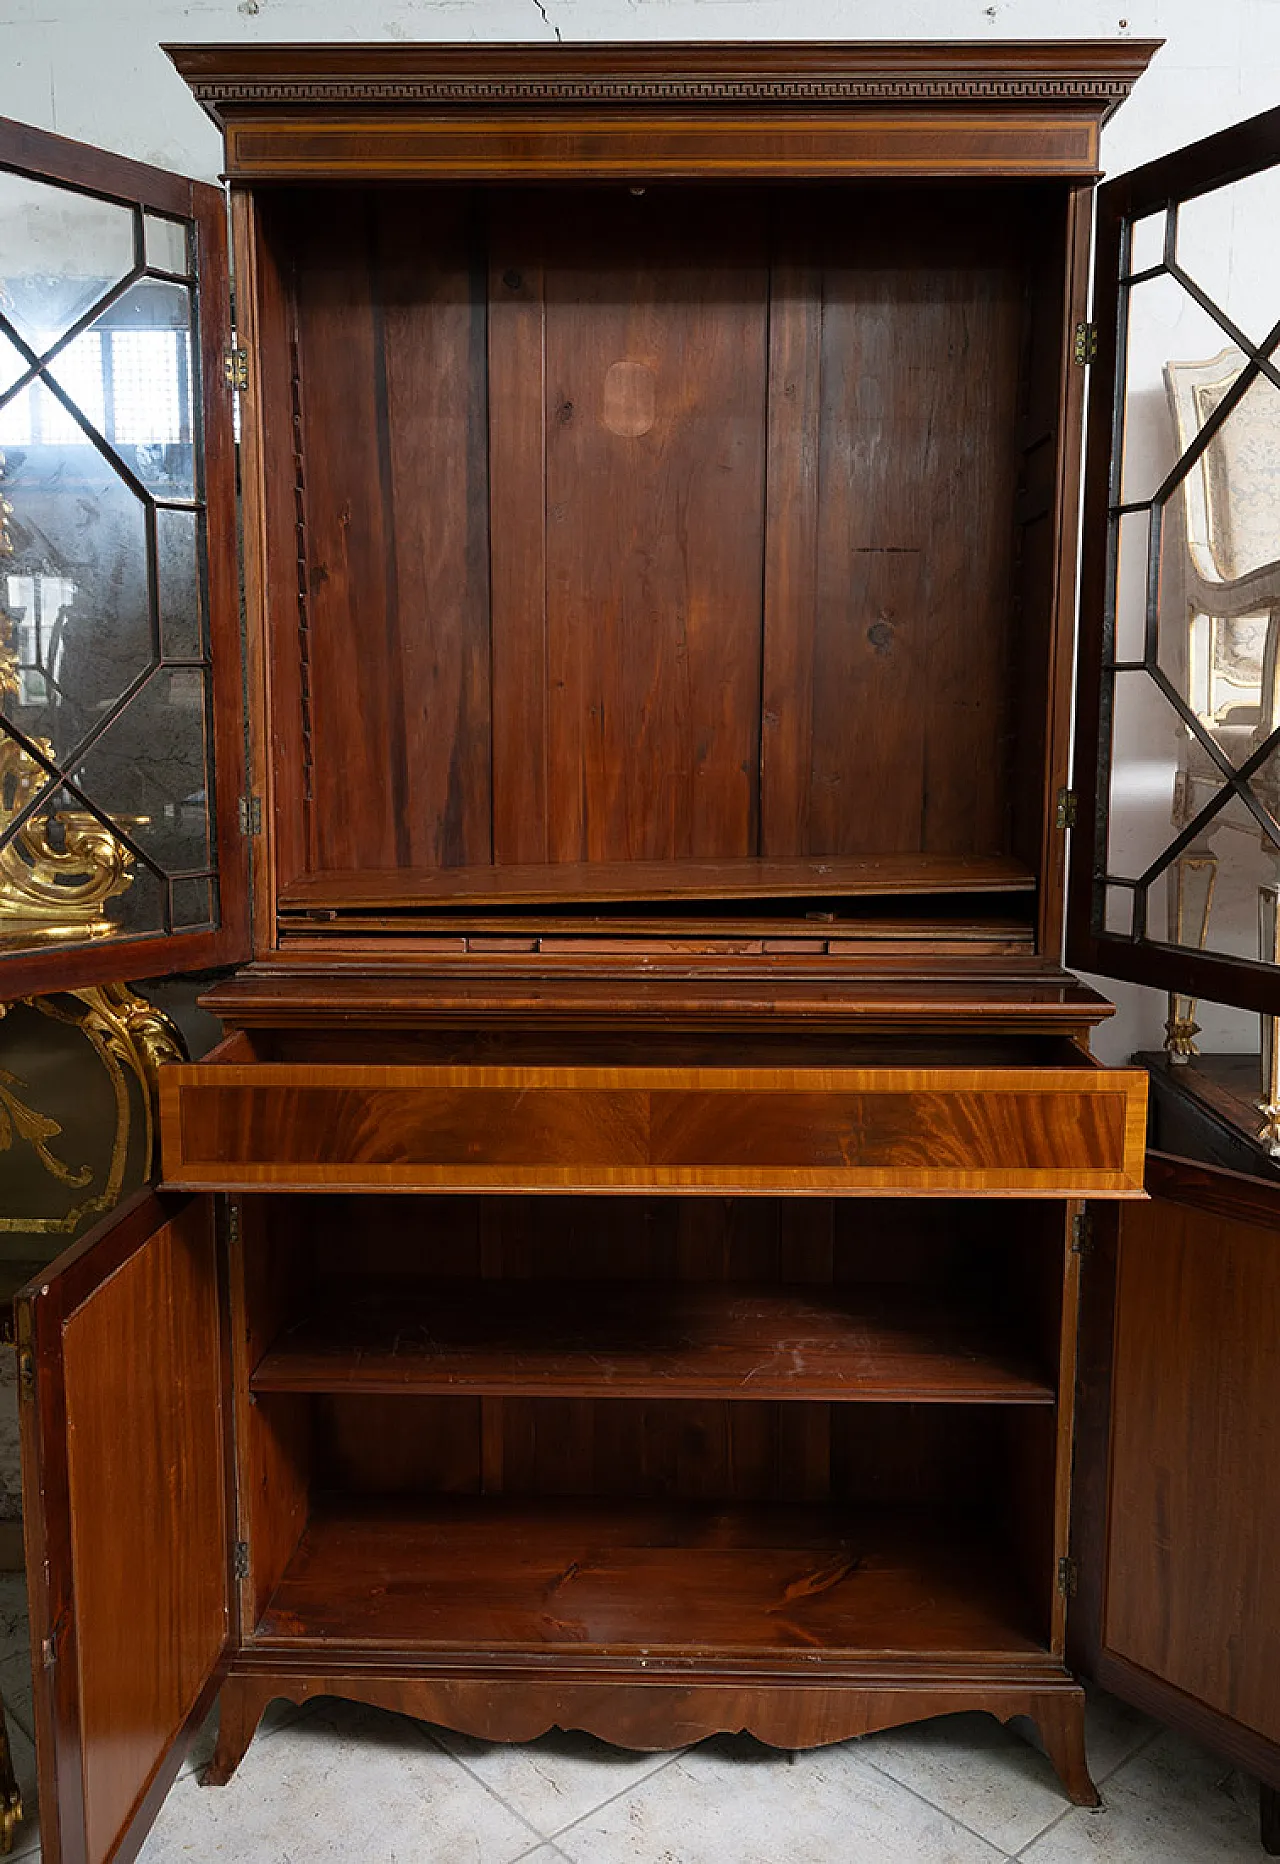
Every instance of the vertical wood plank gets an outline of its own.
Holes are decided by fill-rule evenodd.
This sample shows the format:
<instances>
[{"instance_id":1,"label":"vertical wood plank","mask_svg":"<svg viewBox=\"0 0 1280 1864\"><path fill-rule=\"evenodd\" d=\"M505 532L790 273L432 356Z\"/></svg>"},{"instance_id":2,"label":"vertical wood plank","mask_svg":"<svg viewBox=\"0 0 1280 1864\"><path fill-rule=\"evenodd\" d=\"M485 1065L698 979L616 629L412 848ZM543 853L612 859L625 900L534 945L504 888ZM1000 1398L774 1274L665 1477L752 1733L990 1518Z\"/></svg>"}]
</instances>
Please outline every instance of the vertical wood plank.
<instances>
[{"instance_id":1,"label":"vertical wood plank","mask_svg":"<svg viewBox=\"0 0 1280 1864\"><path fill-rule=\"evenodd\" d=\"M813 711L813 666L818 566L817 539L822 363L822 273L816 264L786 259L774 265L771 284L766 493L760 796L760 854L781 859L808 852Z\"/></svg>"},{"instance_id":2,"label":"vertical wood plank","mask_svg":"<svg viewBox=\"0 0 1280 1864\"><path fill-rule=\"evenodd\" d=\"M619 208L608 196L585 196L572 206L572 223L548 229L546 250L548 826L551 859L566 861L746 856L757 849L767 278L762 229L705 199L658 191Z\"/></svg>"},{"instance_id":3,"label":"vertical wood plank","mask_svg":"<svg viewBox=\"0 0 1280 1864\"><path fill-rule=\"evenodd\" d=\"M476 207L464 191L420 195L408 213L400 198L376 200L377 262L374 299L381 354L379 373L382 472L388 506L400 515L389 540L388 597L396 615L399 655L390 665L404 765L397 781L409 805L401 839L408 861L419 867L485 864L491 857L489 666L488 430L485 365L487 276L477 241Z\"/></svg>"},{"instance_id":4,"label":"vertical wood plank","mask_svg":"<svg viewBox=\"0 0 1280 1864\"><path fill-rule=\"evenodd\" d=\"M492 674L493 857L497 865L548 860L547 783L547 700L545 342L544 278L531 218L521 204L500 197L491 209L488 324Z\"/></svg>"},{"instance_id":5,"label":"vertical wood plank","mask_svg":"<svg viewBox=\"0 0 1280 1864\"><path fill-rule=\"evenodd\" d=\"M401 682L389 673L399 646L398 612L388 580L394 511L386 496L384 357L376 305L376 247L363 195L343 193L312 206L297 240L295 292L301 425L301 487L306 554L297 567L303 581L305 636L301 651L311 737L306 761L313 795L312 861L319 870L352 866L395 867L403 858L406 832Z\"/></svg>"}]
</instances>

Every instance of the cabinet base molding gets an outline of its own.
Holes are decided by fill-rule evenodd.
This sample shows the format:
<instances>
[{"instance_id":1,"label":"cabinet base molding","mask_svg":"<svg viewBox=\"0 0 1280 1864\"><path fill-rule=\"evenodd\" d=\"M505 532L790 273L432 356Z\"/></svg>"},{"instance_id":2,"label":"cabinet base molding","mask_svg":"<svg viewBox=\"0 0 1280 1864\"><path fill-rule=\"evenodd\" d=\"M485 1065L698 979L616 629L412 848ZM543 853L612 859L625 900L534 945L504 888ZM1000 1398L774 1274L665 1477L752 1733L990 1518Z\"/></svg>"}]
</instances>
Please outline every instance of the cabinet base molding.
<instances>
[{"instance_id":1,"label":"cabinet base molding","mask_svg":"<svg viewBox=\"0 0 1280 1864\"><path fill-rule=\"evenodd\" d=\"M1079 1806L1097 1806L1100 1798L1088 1771L1084 1738L1084 1691L1068 1677L1046 1681L879 1682L873 1685L836 1687L803 1681L747 1686L697 1681L564 1682L512 1680L501 1677L397 1675L352 1669L328 1673L276 1670L231 1673L222 1684L218 1743L201 1783L222 1786L232 1778L268 1705L277 1698L301 1704L320 1696L342 1697L448 1727L478 1739L523 1743L557 1728L582 1730L620 1747L643 1750L675 1750L719 1733L748 1733L767 1745L791 1750L826 1745L937 1715L975 1710L991 1713L1004 1723L1017 1716L1033 1720L1069 1799Z\"/></svg>"}]
</instances>

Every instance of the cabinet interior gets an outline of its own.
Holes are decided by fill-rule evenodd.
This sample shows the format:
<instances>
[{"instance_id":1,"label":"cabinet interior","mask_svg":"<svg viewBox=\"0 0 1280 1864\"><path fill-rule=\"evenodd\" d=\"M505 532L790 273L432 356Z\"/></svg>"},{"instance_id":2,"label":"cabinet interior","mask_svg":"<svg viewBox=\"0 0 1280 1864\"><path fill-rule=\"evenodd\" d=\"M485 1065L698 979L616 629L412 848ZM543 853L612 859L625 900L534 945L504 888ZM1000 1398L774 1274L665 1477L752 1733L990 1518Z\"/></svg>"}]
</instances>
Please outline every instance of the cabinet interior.
<instances>
[{"instance_id":1,"label":"cabinet interior","mask_svg":"<svg viewBox=\"0 0 1280 1864\"><path fill-rule=\"evenodd\" d=\"M895 1199L285 1196L244 1200L243 1241L232 1262L245 1438L241 1450L255 1640L265 1644L326 1641L418 1648L734 1650L855 1656L868 1650L1017 1652L1049 1647L1064 1207L1046 1202Z\"/></svg>"},{"instance_id":2,"label":"cabinet interior","mask_svg":"<svg viewBox=\"0 0 1280 1864\"><path fill-rule=\"evenodd\" d=\"M264 442L281 469L266 484L272 778L280 939L439 938L639 937L671 924L686 937L964 939L1003 949L1032 944L1042 853L1068 190L1057 182L709 185L260 187L254 191Z\"/></svg>"}]
</instances>

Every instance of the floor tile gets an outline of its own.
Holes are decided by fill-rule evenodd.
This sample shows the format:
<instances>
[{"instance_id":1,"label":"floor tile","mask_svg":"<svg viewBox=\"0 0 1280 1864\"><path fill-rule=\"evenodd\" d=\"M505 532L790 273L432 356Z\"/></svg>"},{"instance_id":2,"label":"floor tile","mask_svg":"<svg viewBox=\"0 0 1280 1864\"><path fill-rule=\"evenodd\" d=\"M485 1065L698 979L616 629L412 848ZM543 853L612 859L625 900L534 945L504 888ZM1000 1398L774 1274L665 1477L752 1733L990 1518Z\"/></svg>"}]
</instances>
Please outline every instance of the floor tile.
<instances>
[{"instance_id":1,"label":"floor tile","mask_svg":"<svg viewBox=\"0 0 1280 1864\"><path fill-rule=\"evenodd\" d=\"M855 1747L860 1758L983 1836L1004 1853L1014 1853L1058 1819L1069 1803L1054 1770L1043 1751L987 1713L959 1713L908 1725L864 1737Z\"/></svg>"},{"instance_id":2,"label":"floor tile","mask_svg":"<svg viewBox=\"0 0 1280 1864\"><path fill-rule=\"evenodd\" d=\"M831 1864L836 1857L868 1864L1004 1864L1000 1852L856 1757L850 1748L813 1751L790 1766L784 1756L742 1737L725 1737L703 1744L558 1835L555 1841L575 1864L780 1864Z\"/></svg>"},{"instance_id":3,"label":"floor tile","mask_svg":"<svg viewBox=\"0 0 1280 1864\"><path fill-rule=\"evenodd\" d=\"M1091 1773L1096 1784L1101 1785L1128 1759L1162 1731L1159 1723L1094 1685L1086 1683L1086 1747Z\"/></svg>"},{"instance_id":4,"label":"floor tile","mask_svg":"<svg viewBox=\"0 0 1280 1864\"><path fill-rule=\"evenodd\" d=\"M1021 1853L1025 1864L1260 1864L1255 1790L1221 1760L1168 1731L1117 1770L1104 1789L1102 1812L1073 1811Z\"/></svg>"},{"instance_id":5,"label":"floor tile","mask_svg":"<svg viewBox=\"0 0 1280 1864\"><path fill-rule=\"evenodd\" d=\"M140 1856L138 1864L285 1864L438 1864L511 1864L537 1846L537 1835L407 1719L351 1704L325 1703L250 1749L234 1779L224 1788L202 1788L191 1774L176 1783Z\"/></svg>"},{"instance_id":6,"label":"floor tile","mask_svg":"<svg viewBox=\"0 0 1280 1864\"><path fill-rule=\"evenodd\" d=\"M646 1753L615 1748L585 1733L554 1731L528 1744L505 1744L482 1741L434 1726L429 1732L470 1771L543 1836L549 1836L669 1764L670 1752Z\"/></svg>"}]
</instances>

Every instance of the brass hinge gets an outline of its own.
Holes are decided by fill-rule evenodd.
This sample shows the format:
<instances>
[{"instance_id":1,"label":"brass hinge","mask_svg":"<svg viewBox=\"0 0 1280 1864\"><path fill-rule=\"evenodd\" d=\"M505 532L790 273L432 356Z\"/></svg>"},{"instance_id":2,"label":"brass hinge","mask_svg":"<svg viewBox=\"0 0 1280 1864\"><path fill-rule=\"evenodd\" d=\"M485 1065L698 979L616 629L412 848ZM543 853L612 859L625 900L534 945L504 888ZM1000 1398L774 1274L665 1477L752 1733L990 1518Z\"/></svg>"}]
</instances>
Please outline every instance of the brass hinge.
<instances>
[{"instance_id":1,"label":"brass hinge","mask_svg":"<svg viewBox=\"0 0 1280 1864\"><path fill-rule=\"evenodd\" d=\"M223 363L224 378L227 386L236 392L247 391L249 384L248 357L247 349L229 347L224 350Z\"/></svg>"},{"instance_id":2,"label":"brass hinge","mask_svg":"<svg viewBox=\"0 0 1280 1864\"><path fill-rule=\"evenodd\" d=\"M1076 826L1078 811L1078 796L1073 790L1064 788L1058 791L1056 803L1055 826L1061 832Z\"/></svg>"},{"instance_id":3,"label":"brass hinge","mask_svg":"<svg viewBox=\"0 0 1280 1864\"><path fill-rule=\"evenodd\" d=\"M1076 1596L1078 1588L1078 1567L1076 1561L1067 1555L1059 1558L1057 1569L1057 1590L1062 1597L1069 1598Z\"/></svg>"},{"instance_id":4,"label":"brass hinge","mask_svg":"<svg viewBox=\"0 0 1280 1864\"><path fill-rule=\"evenodd\" d=\"M1072 1253L1084 1257L1089 1251L1092 1244L1092 1221L1090 1213L1086 1210L1074 1214L1071 1221L1071 1239L1070 1246Z\"/></svg>"},{"instance_id":5,"label":"brass hinge","mask_svg":"<svg viewBox=\"0 0 1280 1864\"><path fill-rule=\"evenodd\" d=\"M231 1244L239 1244L241 1235L241 1219L239 1202L229 1199L225 1207L226 1213L225 1224L227 1241Z\"/></svg>"},{"instance_id":6,"label":"brass hinge","mask_svg":"<svg viewBox=\"0 0 1280 1864\"><path fill-rule=\"evenodd\" d=\"M255 836L261 833L262 821L261 799L258 795L242 796L238 799L238 814L240 833L246 836Z\"/></svg>"},{"instance_id":7,"label":"brass hinge","mask_svg":"<svg viewBox=\"0 0 1280 1864\"><path fill-rule=\"evenodd\" d=\"M249 1578L249 1546L247 1542L242 1540L238 1540L234 1543L233 1556L233 1567L234 1577L240 1581Z\"/></svg>"},{"instance_id":8,"label":"brass hinge","mask_svg":"<svg viewBox=\"0 0 1280 1864\"><path fill-rule=\"evenodd\" d=\"M1073 364L1084 367L1096 360L1098 345L1098 332L1096 324L1089 322L1078 322L1075 327L1073 345Z\"/></svg>"},{"instance_id":9,"label":"brass hinge","mask_svg":"<svg viewBox=\"0 0 1280 1864\"><path fill-rule=\"evenodd\" d=\"M34 1399L36 1391L36 1370L34 1353L30 1347L24 1346L18 1353L18 1377L20 1398L30 1401Z\"/></svg>"},{"instance_id":10,"label":"brass hinge","mask_svg":"<svg viewBox=\"0 0 1280 1864\"><path fill-rule=\"evenodd\" d=\"M49 1635L41 1640L41 1661L44 1669L52 1669L57 1663L59 1656L59 1647L62 1642L68 1627L69 1613L65 1608L51 1628Z\"/></svg>"}]
</instances>

